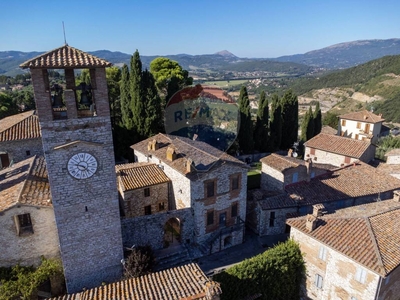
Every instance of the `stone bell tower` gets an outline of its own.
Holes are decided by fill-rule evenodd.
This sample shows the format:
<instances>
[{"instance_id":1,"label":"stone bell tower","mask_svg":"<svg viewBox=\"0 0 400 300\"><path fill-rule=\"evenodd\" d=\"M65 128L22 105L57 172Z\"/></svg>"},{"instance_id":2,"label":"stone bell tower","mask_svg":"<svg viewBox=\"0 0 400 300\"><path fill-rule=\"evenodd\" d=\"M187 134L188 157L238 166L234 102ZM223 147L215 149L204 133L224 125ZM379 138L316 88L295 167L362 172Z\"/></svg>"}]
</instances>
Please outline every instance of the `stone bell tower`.
<instances>
[{"instance_id":1,"label":"stone bell tower","mask_svg":"<svg viewBox=\"0 0 400 300\"><path fill-rule=\"evenodd\" d=\"M37 111L41 130L44 153L47 167L64 271L68 293L78 292L85 288L89 288L118 279L122 274L122 264L123 252L113 146L105 67L109 67L111 63L69 46L65 45L21 64L21 68L29 68L31 72ZM60 85L54 85L49 82L48 69L64 70L66 82L65 88ZM77 69L89 69L90 83L75 85L75 73Z\"/></svg>"}]
</instances>

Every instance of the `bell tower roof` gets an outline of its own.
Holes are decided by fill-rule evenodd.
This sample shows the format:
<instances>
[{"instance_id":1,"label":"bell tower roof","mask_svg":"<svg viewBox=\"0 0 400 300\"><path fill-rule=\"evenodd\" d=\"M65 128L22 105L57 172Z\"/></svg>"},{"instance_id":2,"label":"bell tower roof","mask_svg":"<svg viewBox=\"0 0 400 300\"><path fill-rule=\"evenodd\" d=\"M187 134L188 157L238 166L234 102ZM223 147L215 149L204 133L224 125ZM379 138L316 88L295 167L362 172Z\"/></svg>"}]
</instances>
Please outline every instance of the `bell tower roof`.
<instances>
[{"instance_id":1,"label":"bell tower roof","mask_svg":"<svg viewBox=\"0 0 400 300\"><path fill-rule=\"evenodd\" d=\"M66 44L63 46L47 52L43 54L31 59L25 62L20 65L21 68L40 69L54 69L77 68L81 69L86 68L109 67L113 64L105 60L77 49Z\"/></svg>"}]
</instances>

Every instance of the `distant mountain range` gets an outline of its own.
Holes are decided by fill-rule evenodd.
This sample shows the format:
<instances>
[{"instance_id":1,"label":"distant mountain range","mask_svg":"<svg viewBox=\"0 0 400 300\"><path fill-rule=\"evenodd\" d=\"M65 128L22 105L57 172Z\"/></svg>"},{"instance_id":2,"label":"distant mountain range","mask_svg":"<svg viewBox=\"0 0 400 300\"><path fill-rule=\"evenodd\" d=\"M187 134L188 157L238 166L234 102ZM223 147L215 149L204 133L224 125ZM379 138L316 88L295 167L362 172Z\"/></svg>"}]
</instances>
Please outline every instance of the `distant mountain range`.
<instances>
[{"instance_id":1,"label":"distant mountain range","mask_svg":"<svg viewBox=\"0 0 400 300\"><path fill-rule=\"evenodd\" d=\"M283 56L276 58L240 58L226 50L221 51L214 54L194 55L185 54L169 55L164 56L177 61L183 68L192 71L201 70L205 71L230 72L246 72L259 71L280 72L300 74L307 73L313 68L338 69L351 67L375 59L388 55L395 55L400 54L400 39L387 39L385 40L366 40L343 43L297 55ZM23 71L19 68L19 64L42 53L38 52L0 51L0 75L14 76ZM107 60L118 66L125 64L129 65L130 59L132 54L128 54L120 52L113 52L106 50L97 50L89 53ZM140 55L144 68L149 68L150 61L159 56L148 56Z\"/></svg>"}]
</instances>

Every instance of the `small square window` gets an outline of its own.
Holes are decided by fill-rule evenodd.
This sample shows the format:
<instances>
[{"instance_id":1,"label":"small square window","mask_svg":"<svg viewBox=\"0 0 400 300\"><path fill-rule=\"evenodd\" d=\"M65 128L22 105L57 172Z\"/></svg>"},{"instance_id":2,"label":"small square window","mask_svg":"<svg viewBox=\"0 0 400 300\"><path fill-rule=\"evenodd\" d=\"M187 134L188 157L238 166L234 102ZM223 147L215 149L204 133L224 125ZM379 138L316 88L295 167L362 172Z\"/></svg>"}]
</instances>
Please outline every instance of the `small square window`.
<instances>
[{"instance_id":1,"label":"small square window","mask_svg":"<svg viewBox=\"0 0 400 300\"><path fill-rule=\"evenodd\" d=\"M215 224L214 223L214 211L209 211L211 212L207 212L207 226Z\"/></svg>"},{"instance_id":2,"label":"small square window","mask_svg":"<svg viewBox=\"0 0 400 300\"><path fill-rule=\"evenodd\" d=\"M150 195L150 188L145 188L144 191L144 197L149 197Z\"/></svg>"},{"instance_id":3,"label":"small square window","mask_svg":"<svg viewBox=\"0 0 400 300\"><path fill-rule=\"evenodd\" d=\"M321 246L319 250L319 253L318 258L324 261L326 260L326 253L327 251L325 247Z\"/></svg>"},{"instance_id":4,"label":"small square window","mask_svg":"<svg viewBox=\"0 0 400 300\"><path fill-rule=\"evenodd\" d=\"M342 126L346 126L346 120L342 120L341 123Z\"/></svg>"},{"instance_id":5,"label":"small square window","mask_svg":"<svg viewBox=\"0 0 400 300\"><path fill-rule=\"evenodd\" d=\"M315 148L310 148L310 153L311 155L315 155Z\"/></svg>"},{"instance_id":6,"label":"small square window","mask_svg":"<svg viewBox=\"0 0 400 300\"><path fill-rule=\"evenodd\" d=\"M236 175L232 177L231 180L231 190L235 190L239 189L239 175Z\"/></svg>"},{"instance_id":7,"label":"small square window","mask_svg":"<svg viewBox=\"0 0 400 300\"><path fill-rule=\"evenodd\" d=\"M238 205L239 204L236 203L232 204L231 209L231 217L237 217L238 213Z\"/></svg>"},{"instance_id":8,"label":"small square window","mask_svg":"<svg viewBox=\"0 0 400 300\"><path fill-rule=\"evenodd\" d=\"M146 206L144 207L145 215L151 215L151 205Z\"/></svg>"},{"instance_id":9,"label":"small square window","mask_svg":"<svg viewBox=\"0 0 400 300\"><path fill-rule=\"evenodd\" d=\"M165 210L165 202L162 202L158 204L159 211L161 211Z\"/></svg>"},{"instance_id":10,"label":"small square window","mask_svg":"<svg viewBox=\"0 0 400 300\"><path fill-rule=\"evenodd\" d=\"M356 127L357 129L361 129L361 123L359 122L357 122L357 126Z\"/></svg>"},{"instance_id":11,"label":"small square window","mask_svg":"<svg viewBox=\"0 0 400 300\"><path fill-rule=\"evenodd\" d=\"M23 214L15 216L15 220L17 229L17 234L20 235L25 234L29 234L33 233L33 228L31 218L29 213L25 214Z\"/></svg>"},{"instance_id":12,"label":"small square window","mask_svg":"<svg viewBox=\"0 0 400 300\"><path fill-rule=\"evenodd\" d=\"M360 267L357 267L356 273L355 275L355 279L361 283L365 283L366 278L367 274L366 270Z\"/></svg>"},{"instance_id":13,"label":"small square window","mask_svg":"<svg viewBox=\"0 0 400 300\"><path fill-rule=\"evenodd\" d=\"M213 197L215 194L215 182L213 181L209 181L207 182L206 183L206 197Z\"/></svg>"},{"instance_id":14,"label":"small square window","mask_svg":"<svg viewBox=\"0 0 400 300\"><path fill-rule=\"evenodd\" d=\"M27 150L26 152L26 156L30 156L31 154L30 150Z\"/></svg>"},{"instance_id":15,"label":"small square window","mask_svg":"<svg viewBox=\"0 0 400 300\"><path fill-rule=\"evenodd\" d=\"M321 275L317 274L315 276L315 286L320 289L322 289L323 285L323 277Z\"/></svg>"}]
</instances>

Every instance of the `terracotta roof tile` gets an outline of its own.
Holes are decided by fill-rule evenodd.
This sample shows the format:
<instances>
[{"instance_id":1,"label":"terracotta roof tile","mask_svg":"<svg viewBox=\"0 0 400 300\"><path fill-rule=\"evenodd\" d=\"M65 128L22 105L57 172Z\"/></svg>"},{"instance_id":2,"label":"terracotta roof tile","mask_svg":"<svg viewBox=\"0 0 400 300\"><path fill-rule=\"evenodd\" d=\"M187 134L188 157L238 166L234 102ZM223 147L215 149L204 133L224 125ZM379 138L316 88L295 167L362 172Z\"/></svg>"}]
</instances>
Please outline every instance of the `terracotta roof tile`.
<instances>
[{"instance_id":1,"label":"terracotta roof tile","mask_svg":"<svg viewBox=\"0 0 400 300\"><path fill-rule=\"evenodd\" d=\"M366 122L371 123L377 123L382 122L386 119L383 119L381 115L377 115L367 110L363 110L363 111L356 112L352 112L347 114L341 115L339 117L340 119L344 119L358 121Z\"/></svg>"},{"instance_id":2,"label":"terracotta roof tile","mask_svg":"<svg viewBox=\"0 0 400 300\"><path fill-rule=\"evenodd\" d=\"M363 205L354 216L350 215L355 211L353 207L340 210L336 213L320 217L317 222L317 228L310 233L306 228L306 217L301 217L287 220L287 224L294 227L308 235L316 239L356 261L373 271L378 273L384 277L394 269L400 265L400 203L395 203L391 206L387 207L386 203L392 200L385 201Z\"/></svg>"},{"instance_id":3,"label":"terracotta roof tile","mask_svg":"<svg viewBox=\"0 0 400 300\"><path fill-rule=\"evenodd\" d=\"M30 111L8 117L0 121L0 142L21 140L28 139L40 138L41 136L38 118L34 111Z\"/></svg>"},{"instance_id":4,"label":"terracotta roof tile","mask_svg":"<svg viewBox=\"0 0 400 300\"><path fill-rule=\"evenodd\" d=\"M192 263L184 266L177 267L127 280L121 281L98 287L79 293L67 295L52 299L63 300L107 300L111 299L116 300L155 300L188 299L206 300L206 289L210 288L211 294L218 295L222 293L218 283L209 280L201 270L197 264Z\"/></svg>"},{"instance_id":5,"label":"terracotta roof tile","mask_svg":"<svg viewBox=\"0 0 400 300\"><path fill-rule=\"evenodd\" d=\"M116 170L118 178L122 185L124 191L136 189L163 183L170 182L170 180L160 168L156 164L150 163L128 163L130 164L117 165Z\"/></svg>"},{"instance_id":6,"label":"terracotta roof tile","mask_svg":"<svg viewBox=\"0 0 400 300\"><path fill-rule=\"evenodd\" d=\"M204 172L221 165L222 164L227 163L247 168L247 165L241 161L215 148L204 142L194 141L187 138L164 134L161 133L133 145L130 147L133 149L147 155L152 155L156 157L164 163L170 166L182 174L186 175L188 177L196 177L199 173ZM174 149L176 153L176 159L170 161L166 159L166 152L169 147ZM193 162L196 169L192 172L188 174L186 164L190 158ZM148 144L154 140L156 140L159 146L158 150L148 150Z\"/></svg>"},{"instance_id":7,"label":"terracotta roof tile","mask_svg":"<svg viewBox=\"0 0 400 300\"><path fill-rule=\"evenodd\" d=\"M400 188L400 180L382 172L367 164L361 162L359 163L350 165L311 179L310 182L300 182L285 186L285 194L265 199L260 202L262 209L270 209L288 207L292 207L300 205L311 205L323 202L333 201L377 194L395 190Z\"/></svg>"},{"instance_id":8,"label":"terracotta roof tile","mask_svg":"<svg viewBox=\"0 0 400 300\"><path fill-rule=\"evenodd\" d=\"M51 206L51 197L44 157L32 157L17 163L10 167L0 170L0 212L10 208L15 205L19 204L37 206Z\"/></svg>"},{"instance_id":9,"label":"terracotta roof tile","mask_svg":"<svg viewBox=\"0 0 400 300\"><path fill-rule=\"evenodd\" d=\"M259 160L261 162L273 168L282 172L286 170L286 169L293 168L297 167L301 165L305 165L305 161L296 158L285 156L280 155L275 153L273 153Z\"/></svg>"},{"instance_id":10,"label":"terracotta roof tile","mask_svg":"<svg viewBox=\"0 0 400 300\"><path fill-rule=\"evenodd\" d=\"M29 60L20 65L21 68L43 68L47 69L70 68L87 68L104 67L108 67L112 65L111 63L105 60L89 54L78 49L66 45L63 46L45 53Z\"/></svg>"},{"instance_id":11,"label":"terracotta roof tile","mask_svg":"<svg viewBox=\"0 0 400 300\"><path fill-rule=\"evenodd\" d=\"M329 152L347 156L355 158L360 158L371 145L371 143L367 141L364 141L328 134L321 133L309 140L303 144L307 147L318 149Z\"/></svg>"}]
</instances>

